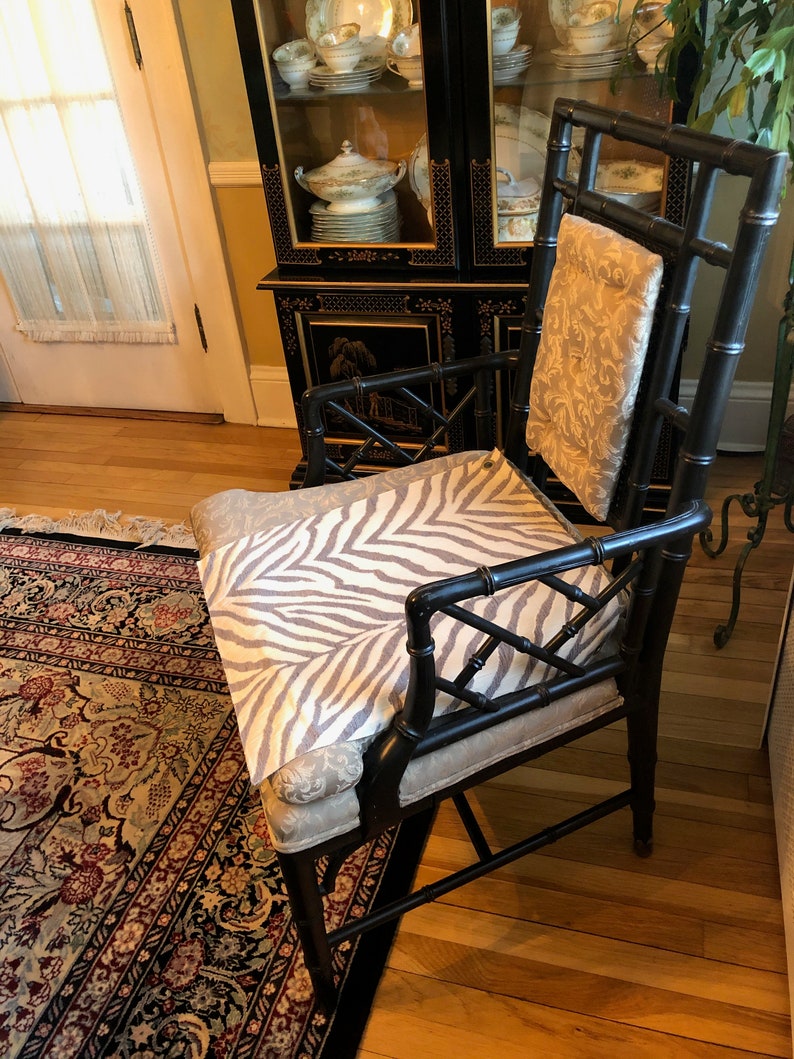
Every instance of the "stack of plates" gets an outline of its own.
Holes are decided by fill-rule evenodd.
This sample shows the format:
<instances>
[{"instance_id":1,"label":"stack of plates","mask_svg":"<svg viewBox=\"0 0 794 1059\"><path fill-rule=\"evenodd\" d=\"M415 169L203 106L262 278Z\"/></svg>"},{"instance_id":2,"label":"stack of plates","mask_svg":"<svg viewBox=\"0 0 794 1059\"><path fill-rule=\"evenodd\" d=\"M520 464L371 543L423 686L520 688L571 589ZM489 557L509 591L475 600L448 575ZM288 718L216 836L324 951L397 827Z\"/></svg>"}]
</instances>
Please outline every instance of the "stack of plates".
<instances>
[{"instance_id":1,"label":"stack of plates","mask_svg":"<svg viewBox=\"0 0 794 1059\"><path fill-rule=\"evenodd\" d=\"M329 92L346 92L359 91L380 78L385 68L385 61L380 58L363 58L352 71L344 73L336 73L324 64L315 66L309 73L309 83L316 87L324 89Z\"/></svg>"},{"instance_id":2,"label":"stack of plates","mask_svg":"<svg viewBox=\"0 0 794 1059\"><path fill-rule=\"evenodd\" d=\"M497 84L511 81L526 70L532 62L533 50L532 45L517 45L509 53L492 56L493 66L493 81Z\"/></svg>"},{"instance_id":3,"label":"stack of plates","mask_svg":"<svg viewBox=\"0 0 794 1059\"><path fill-rule=\"evenodd\" d=\"M583 71L594 70L602 71L606 68L617 67L626 54L626 47L620 47L606 50L597 54L584 54L573 49L560 48L551 49L555 64L558 68Z\"/></svg>"},{"instance_id":4,"label":"stack of plates","mask_svg":"<svg viewBox=\"0 0 794 1059\"><path fill-rule=\"evenodd\" d=\"M399 215L396 194L392 189L378 196L379 204L366 212L356 213L340 213L329 210L327 202L317 200L309 207L312 218L312 240L316 242L339 243L355 242L368 243L385 243L398 241L400 233Z\"/></svg>"}]
</instances>

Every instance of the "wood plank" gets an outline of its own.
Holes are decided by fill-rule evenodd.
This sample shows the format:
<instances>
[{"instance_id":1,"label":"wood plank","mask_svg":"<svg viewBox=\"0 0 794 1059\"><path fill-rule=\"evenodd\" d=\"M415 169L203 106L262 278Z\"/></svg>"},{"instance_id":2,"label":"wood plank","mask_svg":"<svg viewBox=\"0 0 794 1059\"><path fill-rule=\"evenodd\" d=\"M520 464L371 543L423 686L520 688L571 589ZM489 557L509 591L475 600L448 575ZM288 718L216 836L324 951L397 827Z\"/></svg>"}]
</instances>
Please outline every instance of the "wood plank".
<instances>
[{"instance_id":1,"label":"wood plank","mask_svg":"<svg viewBox=\"0 0 794 1059\"><path fill-rule=\"evenodd\" d=\"M549 966L590 973L597 967L599 976L618 982L683 993L693 997L784 1016L789 1014L788 988L785 974L703 959L659 948L645 946L525 921L508 920L473 908L457 908L441 902L413 910L408 920L410 932L442 942L459 944L461 938L467 938L467 948L481 949Z\"/></svg>"},{"instance_id":2,"label":"wood plank","mask_svg":"<svg viewBox=\"0 0 794 1059\"><path fill-rule=\"evenodd\" d=\"M615 1020L574 1014L493 991L462 987L430 977L399 971L388 974L381 988L389 1010L376 1009L371 1017L359 1056L387 1055L396 1059L435 1059L447 1055L475 1056L487 1059L525 1059L529 1056L551 1056L567 1059L601 1059L606 1055L630 1055L639 1059L656 1059L663 1055L699 1059L746 1056L748 1052L732 1047L716 1047L670 1033L616 1025ZM368 1052L367 1047L371 1039L379 1042L377 1051ZM772 1047L779 1043L770 1029L767 1038ZM786 1054L778 1050L769 1054Z\"/></svg>"},{"instance_id":3,"label":"wood plank","mask_svg":"<svg viewBox=\"0 0 794 1059\"><path fill-rule=\"evenodd\" d=\"M791 1056L791 1042L780 886L775 854L768 758L758 743L794 550L776 511L763 544L747 562L739 620L729 645L718 651L713 644L713 627L728 617L733 569L750 521L733 511L728 549L714 561L695 545L670 641L661 706L655 853L643 861L631 851L629 812L620 813L404 917L375 1001L358 1059L434 1059L451 1054L489 1059L547 1055L573 1059L686 1057ZM0 412L0 506L55 516L100 507L181 522L202 497L227 488L285 490L301 454L297 431L244 426ZM624 786L626 778L624 721L491 782L474 799L485 811L487 833L499 845ZM472 851L452 808L443 805L417 875L421 884L468 863ZM759 476L758 457L720 457L712 472L709 500L718 511L724 494L750 489Z\"/></svg>"}]
</instances>

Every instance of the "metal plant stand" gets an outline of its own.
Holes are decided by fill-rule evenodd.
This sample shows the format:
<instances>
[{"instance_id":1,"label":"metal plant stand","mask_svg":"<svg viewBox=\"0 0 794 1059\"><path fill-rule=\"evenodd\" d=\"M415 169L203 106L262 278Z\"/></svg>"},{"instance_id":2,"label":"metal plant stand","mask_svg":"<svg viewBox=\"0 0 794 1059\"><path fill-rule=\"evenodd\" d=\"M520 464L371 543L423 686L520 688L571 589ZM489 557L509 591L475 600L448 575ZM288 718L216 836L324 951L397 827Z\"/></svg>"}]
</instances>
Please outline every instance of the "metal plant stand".
<instances>
[{"instance_id":1,"label":"metal plant stand","mask_svg":"<svg viewBox=\"0 0 794 1059\"><path fill-rule=\"evenodd\" d=\"M728 512L733 501L737 502L745 516L756 520L756 525L747 532L747 540L737 560L733 577L733 591L731 612L726 623L717 626L714 632L714 643L719 649L727 643L735 627L741 600L741 579L748 556L762 543L770 511L783 504L785 527L793 533L792 504L794 500L794 415L786 419L786 410L794 366L794 251L790 263L789 287L784 300L784 312L779 325L773 392L765 451L762 478L755 484L752 492L728 495L723 502L721 512L721 538L715 547L711 528L700 534L700 543L707 555L715 559L725 550L729 535Z\"/></svg>"}]
</instances>

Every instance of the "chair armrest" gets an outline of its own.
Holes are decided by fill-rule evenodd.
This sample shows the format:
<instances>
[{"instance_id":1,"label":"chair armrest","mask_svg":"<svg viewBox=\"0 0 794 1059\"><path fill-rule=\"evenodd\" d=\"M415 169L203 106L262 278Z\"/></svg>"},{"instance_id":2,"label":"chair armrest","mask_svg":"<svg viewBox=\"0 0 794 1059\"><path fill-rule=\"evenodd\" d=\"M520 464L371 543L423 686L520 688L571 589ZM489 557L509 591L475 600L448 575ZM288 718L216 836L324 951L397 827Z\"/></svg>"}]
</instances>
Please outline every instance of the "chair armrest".
<instances>
[{"instance_id":1,"label":"chair armrest","mask_svg":"<svg viewBox=\"0 0 794 1059\"><path fill-rule=\"evenodd\" d=\"M490 379L496 371L514 369L519 355L513 350L454 361L318 385L306 391L301 402L306 444L307 466L303 487L322 485L328 472L347 480L355 478L353 471L357 462L376 447L386 450L399 464L417 463L431 455L454 423L460 419L465 409L474 404L479 448L492 448L492 441L486 439L483 425L490 415ZM371 394L395 392L422 414L432 426L432 432L419 447L408 451L381 433L375 426L353 412L342 402ZM348 460L341 466L328 458L325 449L324 413L331 409L364 439ZM465 376L473 377L473 384L447 415L413 391L418 387L439 384Z\"/></svg>"},{"instance_id":2,"label":"chair armrest","mask_svg":"<svg viewBox=\"0 0 794 1059\"><path fill-rule=\"evenodd\" d=\"M406 601L407 648L410 658L410 677L404 706L387 731L367 750L361 800L370 819L386 820L395 807L400 780L411 758L483 730L538 705L623 672L631 661L645 654L646 629L652 601L657 600L650 635L654 641L651 657L661 660L693 536L708 526L713 513L704 501L690 501L678 513L648 525L591 538L558 549L429 583L414 590ZM567 570L619 561L621 569L609 588L595 598L585 597L583 607L593 613L630 584L635 588L620 655L583 666L562 665L563 674L472 710L462 710L445 716L442 728L431 729L438 685L430 623L439 611L459 618L458 603L538 580L558 589L564 587L573 599L578 591L555 579ZM576 633L586 619L573 622L550 644L553 655L565 637ZM505 643L517 638L507 630L499 630ZM664 591L668 597L660 608L657 594ZM653 680L652 673L644 673L643 679Z\"/></svg>"}]
</instances>

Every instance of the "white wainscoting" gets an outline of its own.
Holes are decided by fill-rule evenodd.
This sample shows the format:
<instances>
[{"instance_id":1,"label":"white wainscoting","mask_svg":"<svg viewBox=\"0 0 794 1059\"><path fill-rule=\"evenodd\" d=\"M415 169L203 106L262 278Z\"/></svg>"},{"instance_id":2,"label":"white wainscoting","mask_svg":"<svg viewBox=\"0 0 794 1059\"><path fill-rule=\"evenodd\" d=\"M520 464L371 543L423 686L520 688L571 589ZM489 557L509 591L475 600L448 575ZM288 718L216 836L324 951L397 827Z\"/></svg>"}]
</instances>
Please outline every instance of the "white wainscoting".
<instances>
[{"instance_id":1,"label":"white wainscoting","mask_svg":"<svg viewBox=\"0 0 794 1059\"><path fill-rule=\"evenodd\" d=\"M746 382L736 381L733 386L719 443L720 450L728 452L761 452L765 449L772 390L772 382ZM682 405L689 408L694 395L695 380L681 379L679 391L679 400ZM787 415L794 413L794 401L790 395Z\"/></svg>"},{"instance_id":2,"label":"white wainscoting","mask_svg":"<svg viewBox=\"0 0 794 1059\"><path fill-rule=\"evenodd\" d=\"M252 364L250 368L250 378L257 414L257 424L261 426L297 428L293 402L286 369Z\"/></svg>"}]
</instances>

